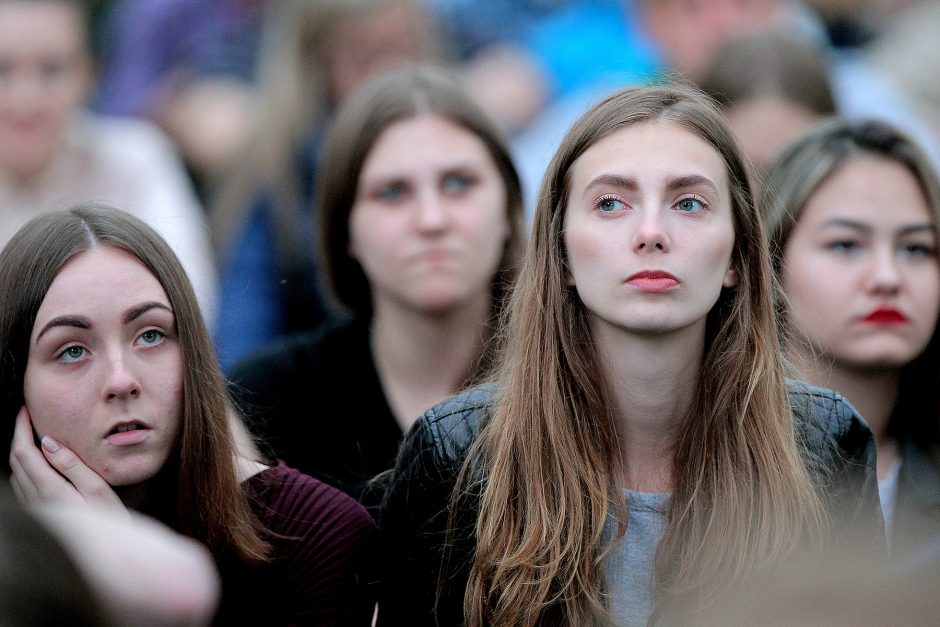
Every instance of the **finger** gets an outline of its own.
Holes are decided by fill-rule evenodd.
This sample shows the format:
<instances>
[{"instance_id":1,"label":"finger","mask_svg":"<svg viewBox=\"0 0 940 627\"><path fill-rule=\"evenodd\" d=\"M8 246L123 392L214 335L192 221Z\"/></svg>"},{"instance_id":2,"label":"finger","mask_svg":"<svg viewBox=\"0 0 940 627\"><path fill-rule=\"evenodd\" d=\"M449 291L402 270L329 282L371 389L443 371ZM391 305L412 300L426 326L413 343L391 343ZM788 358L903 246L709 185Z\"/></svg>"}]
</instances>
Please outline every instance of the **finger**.
<instances>
[{"instance_id":1,"label":"finger","mask_svg":"<svg viewBox=\"0 0 940 627\"><path fill-rule=\"evenodd\" d=\"M103 478L90 468L70 449L47 435L42 440L42 452L49 464L70 482L86 502L116 507L124 508L120 499L111 487Z\"/></svg>"},{"instance_id":2,"label":"finger","mask_svg":"<svg viewBox=\"0 0 940 627\"><path fill-rule=\"evenodd\" d=\"M14 469L24 496L32 501L53 498L73 501L80 497L76 490L49 464L34 443L33 431L28 411L24 406L17 415L10 459L11 469Z\"/></svg>"},{"instance_id":3,"label":"finger","mask_svg":"<svg viewBox=\"0 0 940 627\"><path fill-rule=\"evenodd\" d=\"M29 499L24 492L16 476L10 476L10 484L17 499L20 503L24 505L28 505L34 502Z\"/></svg>"},{"instance_id":4,"label":"finger","mask_svg":"<svg viewBox=\"0 0 940 627\"><path fill-rule=\"evenodd\" d=\"M34 504L42 500L36 487L25 472L17 459L11 455L10 463L12 472L10 480L18 499L25 504Z\"/></svg>"}]
</instances>

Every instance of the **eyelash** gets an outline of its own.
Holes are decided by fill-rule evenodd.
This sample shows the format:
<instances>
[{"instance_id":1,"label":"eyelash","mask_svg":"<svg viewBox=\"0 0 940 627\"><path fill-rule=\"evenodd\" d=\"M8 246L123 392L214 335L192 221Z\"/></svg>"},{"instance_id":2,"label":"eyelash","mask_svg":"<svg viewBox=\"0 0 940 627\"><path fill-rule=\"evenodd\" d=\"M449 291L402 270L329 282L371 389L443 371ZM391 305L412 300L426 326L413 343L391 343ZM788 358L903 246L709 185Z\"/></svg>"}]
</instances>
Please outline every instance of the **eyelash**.
<instances>
[{"instance_id":1,"label":"eyelash","mask_svg":"<svg viewBox=\"0 0 940 627\"><path fill-rule=\"evenodd\" d=\"M695 201L701 205L701 209L696 211L684 211L690 213L695 213L709 209L709 203L702 197L694 194L690 194L681 198L677 200L674 206L677 207L682 203L688 201Z\"/></svg>"},{"instance_id":2,"label":"eyelash","mask_svg":"<svg viewBox=\"0 0 940 627\"><path fill-rule=\"evenodd\" d=\"M613 194L607 194L600 197L594 202L594 208L602 213L613 213L613 211L605 211L602 207L603 204L607 202L613 201L617 202L626 207L626 202L621 198Z\"/></svg>"},{"instance_id":3,"label":"eyelash","mask_svg":"<svg viewBox=\"0 0 940 627\"><path fill-rule=\"evenodd\" d=\"M56 359L65 363L76 363L86 356L88 349L80 344L70 344L57 353ZM138 334L135 340L135 345L144 335L152 333L157 335L155 342L144 344L142 346L148 348L161 345L168 336L166 333L156 328L151 328L145 330ZM68 352L74 349L79 349L82 351L81 355L70 359L65 359Z\"/></svg>"}]
</instances>

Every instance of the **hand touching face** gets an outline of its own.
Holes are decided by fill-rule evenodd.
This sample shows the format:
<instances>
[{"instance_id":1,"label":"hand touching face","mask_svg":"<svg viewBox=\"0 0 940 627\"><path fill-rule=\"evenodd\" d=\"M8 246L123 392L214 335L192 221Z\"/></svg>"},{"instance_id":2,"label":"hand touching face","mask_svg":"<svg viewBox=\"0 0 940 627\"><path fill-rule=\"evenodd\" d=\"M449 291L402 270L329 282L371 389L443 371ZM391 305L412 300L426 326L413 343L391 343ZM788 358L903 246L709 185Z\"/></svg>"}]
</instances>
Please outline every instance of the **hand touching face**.
<instances>
[{"instance_id":1,"label":"hand touching face","mask_svg":"<svg viewBox=\"0 0 940 627\"><path fill-rule=\"evenodd\" d=\"M42 302L33 327L24 384L25 402L39 437L48 436L70 449L92 470L113 486L132 486L151 480L166 462L177 441L181 411L182 389L182 360L177 338L174 312L160 283L141 262L127 252L110 247L96 247L74 257L61 269Z\"/></svg>"}]
</instances>

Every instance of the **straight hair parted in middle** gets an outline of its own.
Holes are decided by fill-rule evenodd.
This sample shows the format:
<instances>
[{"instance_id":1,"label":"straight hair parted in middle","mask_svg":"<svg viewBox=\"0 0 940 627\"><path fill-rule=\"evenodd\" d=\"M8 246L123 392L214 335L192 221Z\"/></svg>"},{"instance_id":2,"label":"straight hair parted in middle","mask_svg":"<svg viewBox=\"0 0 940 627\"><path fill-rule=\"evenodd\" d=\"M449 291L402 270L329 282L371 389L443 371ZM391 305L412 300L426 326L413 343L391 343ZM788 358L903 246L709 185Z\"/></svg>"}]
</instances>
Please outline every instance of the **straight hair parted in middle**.
<instances>
[{"instance_id":1,"label":"straight hair parted in middle","mask_svg":"<svg viewBox=\"0 0 940 627\"><path fill-rule=\"evenodd\" d=\"M471 449L452 497L452 513L468 493L483 491L475 531L477 547L464 598L465 619L469 625L611 624L603 560L626 533L626 509L618 479L620 447L583 305L575 288L568 285L563 230L572 163L597 141L634 124L650 122L674 124L704 139L722 158L728 171L735 237L731 263L739 278L736 286L724 289L707 318L704 358L694 400L673 447L674 486L666 514L666 528L654 559L656 606L651 623L682 606L692 612L748 574L792 552L803 541L818 541L826 526L826 517L805 460L789 402L774 314L771 267L764 234L741 151L712 100L689 86L631 88L614 94L583 115L568 132L550 164L540 190L531 240L502 325L502 350L494 375L497 390L494 410ZM612 514L619 523L616 536L606 541L604 524Z\"/></svg>"}]
</instances>

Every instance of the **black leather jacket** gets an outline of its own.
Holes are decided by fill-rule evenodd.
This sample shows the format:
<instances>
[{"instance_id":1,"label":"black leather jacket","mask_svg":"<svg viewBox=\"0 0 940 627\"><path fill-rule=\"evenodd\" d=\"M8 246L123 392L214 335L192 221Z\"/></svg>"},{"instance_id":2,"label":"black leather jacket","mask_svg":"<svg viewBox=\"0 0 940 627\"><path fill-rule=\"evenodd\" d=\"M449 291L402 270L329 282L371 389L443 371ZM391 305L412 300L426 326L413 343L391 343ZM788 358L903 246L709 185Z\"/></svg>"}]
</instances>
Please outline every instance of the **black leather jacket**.
<instances>
[{"instance_id":1,"label":"black leather jacket","mask_svg":"<svg viewBox=\"0 0 940 627\"><path fill-rule=\"evenodd\" d=\"M404 443L389 482L378 518L387 553L380 600L379 625L457 625L463 623L463 595L475 545L474 528L479 494L471 494L467 505L449 513L451 494L468 449L492 409L493 387L483 386L466 391L431 409L415 424ZM815 460L811 466L835 525L834 544L848 524L874 541L874 551L884 551L883 519L878 499L874 439L868 427L851 405L837 392L790 381L790 396L796 418L803 426L808 456ZM447 525L454 525L453 544L445 550Z\"/></svg>"}]
</instances>

